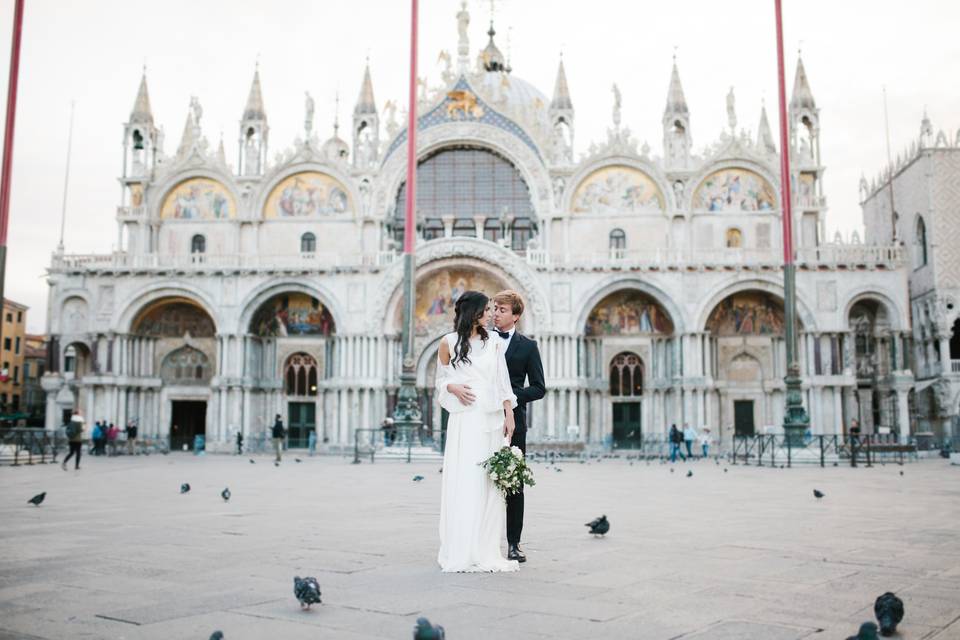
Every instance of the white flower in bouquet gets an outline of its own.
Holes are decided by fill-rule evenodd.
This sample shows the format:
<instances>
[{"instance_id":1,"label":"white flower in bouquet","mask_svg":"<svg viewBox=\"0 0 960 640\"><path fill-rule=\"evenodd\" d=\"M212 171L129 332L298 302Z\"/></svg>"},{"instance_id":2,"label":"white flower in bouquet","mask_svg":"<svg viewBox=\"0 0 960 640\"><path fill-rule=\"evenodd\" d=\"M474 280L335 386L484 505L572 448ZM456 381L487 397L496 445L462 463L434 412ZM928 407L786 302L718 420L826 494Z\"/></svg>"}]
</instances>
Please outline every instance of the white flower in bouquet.
<instances>
[{"instance_id":1,"label":"white flower in bouquet","mask_svg":"<svg viewBox=\"0 0 960 640\"><path fill-rule=\"evenodd\" d=\"M522 451L520 448L516 446L512 446L510 449L511 453L518 458L523 459L524 456Z\"/></svg>"}]
</instances>

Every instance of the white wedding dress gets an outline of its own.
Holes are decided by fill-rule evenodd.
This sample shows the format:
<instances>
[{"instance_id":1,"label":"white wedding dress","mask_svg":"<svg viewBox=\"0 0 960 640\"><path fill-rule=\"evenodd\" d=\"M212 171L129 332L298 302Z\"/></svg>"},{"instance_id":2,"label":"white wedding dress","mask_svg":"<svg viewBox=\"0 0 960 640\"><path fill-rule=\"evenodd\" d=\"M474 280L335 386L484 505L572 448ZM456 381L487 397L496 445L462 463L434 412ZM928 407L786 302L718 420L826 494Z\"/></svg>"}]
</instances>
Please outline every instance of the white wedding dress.
<instances>
[{"instance_id":1,"label":"white wedding dress","mask_svg":"<svg viewBox=\"0 0 960 640\"><path fill-rule=\"evenodd\" d=\"M440 545L438 561L443 572L474 572L517 571L520 565L503 557L500 545L505 536L506 516L504 499L485 470L479 464L505 444L503 402L509 400L512 408L516 406L505 359L505 341L493 332L485 343L479 337L471 340L470 362L444 366L438 359L436 381L437 396L441 406L449 412L443 467L439 529ZM473 405L465 406L446 388L451 384L468 384L476 397ZM452 361L455 351L457 333L445 335Z\"/></svg>"}]
</instances>

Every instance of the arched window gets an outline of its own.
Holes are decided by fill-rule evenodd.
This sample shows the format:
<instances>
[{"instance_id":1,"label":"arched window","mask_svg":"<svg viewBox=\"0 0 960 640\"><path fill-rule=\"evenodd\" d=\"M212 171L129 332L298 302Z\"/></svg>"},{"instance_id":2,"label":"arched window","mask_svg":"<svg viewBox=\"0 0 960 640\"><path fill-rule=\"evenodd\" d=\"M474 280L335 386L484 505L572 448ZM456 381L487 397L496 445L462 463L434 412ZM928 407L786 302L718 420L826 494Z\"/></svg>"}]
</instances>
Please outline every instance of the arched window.
<instances>
[{"instance_id":1,"label":"arched window","mask_svg":"<svg viewBox=\"0 0 960 640\"><path fill-rule=\"evenodd\" d=\"M626 233L621 229L618 228L611 231L609 235L609 248L611 251L615 250L619 250L621 251L626 249Z\"/></svg>"},{"instance_id":2,"label":"arched window","mask_svg":"<svg viewBox=\"0 0 960 640\"><path fill-rule=\"evenodd\" d=\"M191 385L206 384L211 378L213 373L210 361L204 353L190 346L184 346L170 353L164 360L161 366L161 378L164 382L182 385Z\"/></svg>"},{"instance_id":3,"label":"arched window","mask_svg":"<svg viewBox=\"0 0 960 640\"><path fill-rule=\"evenodd\" d=\"M316 396L318 373L316 360L307 353L295 353L287 360L284 378L286 394L292 396Z\"/></svg>"},{"instance_id":4,"label":"arched window","mask_svg":"<svg viewBox=\"0 0 960 640\"><path fill-rule=\"evenodd\" d=\"M197 234L192 237L191 242L191 254L201 254L205 253L206 247L205 238L202 234Z\"/></svg>"},{"instance_id":5,"label":"arched window","mask_svg":"<svg viewBox=\"0 0 960 640\"><path fill-rule=\"evenodd\" d=\"M452 231L452 235L456 237L476 237L476 225L473 219L461 218L457 218L454 222Z\"/></svg>"},{"instance_id":6,"label":"arched window","mask_svg":"<svg viewBox=\"0 0 960 640\"><path fill-rule=\"evenodd\" d=\"M640 397L643 392L643 364L640 358L635 353L625 352L617 355L610 364L610 388L611 396L626 397Z\"/></svg>"},{"instance_id":7,"label":"arched window","mask_svg":"<svg viewBox=\"0 0 960 640\"><path fill-rule=\"evenodd\" d=\"M301 253L312 253L316 251L316 236L310 232L302 234L300 241L300 249Z\"/></svg>"},{"instance_id":8,"label":"arched window","mask_svg":"<svg viewBox=\"0 0 960 640\"><path fill-rule=\"evenodd\" d=\"M495 217L489 217L485 220L484 227L484 239L493 242L498 242L503 237L502 226L499 220Z\"/></svg>"},{"instance_id":9,"label":"arched window","mask_svg":"<svg viewBox=\"0 0 960 640\"><path fill-rule=\"evenodd\" d=\"M144 140L142 135L138 129L134 129L132 136L133 140L133 149L138 150L144 150Z\"/></svg>"},{"instance_id":10,"label":"arched window","mask_svg":"<svg viewBox=\"0 0 960 640\"><path fill-rule=\"evenodd\" d=\"M740 229L736 228L731 228L726 231L726 248L741 248L743 243L742 240L742 233Z\"/></svg>"},{"instance_id":11,"label":"arched window","mask_svg":"<svg viewBox=\"0 0 960 640\"><path fill-rule=\"evenodd\" d=\"M466 232L467 224L457 225L458 220L468 220L475 235L474 216L499 217L505 209L512 218L511 248L521 251L525 250L527 242L536 231L532 201L530 191L520 171L506 158L488 149L466 146L444 148L420 161L417 171L417 218L423 225L424 239L442 237L442 223L438 234L430 222L448 216L455 217L454 230ZM406 184L398 190L391 227L396 239L401 241L405 222Z\"/></svg>"},{"instance_id":12,"label":"arched window","mask_svg":"<svg viewBox=\"0 0 960 640\"><path fill-rule=\"evenodd\" d=\"M927 233L925 223L922 217L918 216L916 226L914 267L918 269L928 264Z\"/></svg>"},{"instance_id":13,"label":"arched window","mask_svg":"<svg viewBox=\"0 0 960 640\"><path fill-rule=\"evenodd\" d=\"M444 237L444 229L442 221L438 218L432 218L424 220L423 229L423 236L424 240L431 240ZM398 241L402 243L402 238Z\"/></svg>"}]
</instances>

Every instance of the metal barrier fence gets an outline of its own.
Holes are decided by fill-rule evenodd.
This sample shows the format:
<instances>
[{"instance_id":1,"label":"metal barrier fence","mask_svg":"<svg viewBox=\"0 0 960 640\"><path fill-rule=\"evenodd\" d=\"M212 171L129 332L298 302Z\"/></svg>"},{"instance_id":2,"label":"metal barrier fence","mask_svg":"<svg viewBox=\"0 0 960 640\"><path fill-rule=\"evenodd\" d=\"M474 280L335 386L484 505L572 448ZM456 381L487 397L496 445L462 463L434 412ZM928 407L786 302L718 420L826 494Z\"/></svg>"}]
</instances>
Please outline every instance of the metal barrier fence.
<instances>
[{"instance_id":1,"label":"metal barrier fence","mask_svg":"<svg viewBox=\"0 0 960 640\"><path fill-rule=\"evenodd\" d=\"M55 462L58 451L66 447L65 440L58 438L56 434L47 431L41 428L13 428L0 431L0 463L9 463L13 465Z\"/></svg>"},{"instance_id":2,"label":"metal barrier fence","mask_svg":"<svg viewBox=\"0 0 960 640\"><path fill-rule=\"evenodd\" d=\"M369 456L370 462L374 462L377 455L393 458L402 458L409 463L415 455L429 454L433 455L443 452L445 432L428 426L421 427L394 427L390 429L377 428L357 429L354 434L354 464L360 463L362 458Z\"/></svg>"},{"instance_id":3,"label":"metal barrier fence","mask_svg":"<svg viewBox=\"0 0 960 640\"><path fill-rule=\"evenodd\" d=\"M841 435L822 435L808 436L798 443L782 435L739 436L734 438L730 458L732 464L783 466L789 467L795 464L819 464L822 468L829 462L836 465L842 461L855 467L862 462L868 467L876 463L884 464L888 461L902 464L907 460L918 460L917 442L912 437L908 443L901 443L896 434L864 434L859 436Z\"/></svg>"}]
</instances>

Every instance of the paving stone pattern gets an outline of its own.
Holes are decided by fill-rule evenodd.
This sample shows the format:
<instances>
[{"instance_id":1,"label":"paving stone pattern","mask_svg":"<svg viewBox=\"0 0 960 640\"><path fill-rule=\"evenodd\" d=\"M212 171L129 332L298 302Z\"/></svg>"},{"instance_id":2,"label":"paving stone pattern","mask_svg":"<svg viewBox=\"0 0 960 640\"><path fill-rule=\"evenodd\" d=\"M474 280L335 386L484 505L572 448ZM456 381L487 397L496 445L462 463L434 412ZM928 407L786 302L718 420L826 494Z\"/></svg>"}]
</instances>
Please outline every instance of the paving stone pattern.
<instances>
[{"instance_id":1,"label":"paving stone pattern","mask_svg":"<svg viewBox=\"0 0 960 640\"><path fill-rule=\"evenodd\" d=\"M406 639L421 614L445 626L449 640L488 639L604 638L744 640L844 639L872 616L872 600L887 589L897 592L907 604L900 639L960 639L960 470L941 460L853 469L846 467L780 469L717 465L704 461L670 466L622 460L535 466L538 484L528 491L524 543L529 562L513 574L441 574L436 564L440 479L437 462L353 464L335 457L306 458L298 465L289 454L278 469L266 455L251 466L246 457L174 455L84 459L80 472L44 465L0 468L0 638L207 639L214 629L223 629L226 639ZM302 612L292 593L293 575L317 576L324 603ZM611 531L605 538L592 538L583 524L602 513L610 517ZM25 502L44 489L49 495L40 508ZM218 496L226 485L234 495L228 504ZM179 495L180 483L190 482L191 493ZM813 487L826 492L826 499L814 500Z\"/></svg>"}]
</instances>

